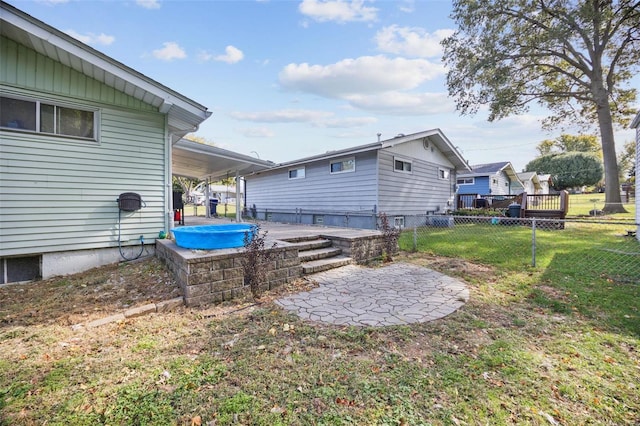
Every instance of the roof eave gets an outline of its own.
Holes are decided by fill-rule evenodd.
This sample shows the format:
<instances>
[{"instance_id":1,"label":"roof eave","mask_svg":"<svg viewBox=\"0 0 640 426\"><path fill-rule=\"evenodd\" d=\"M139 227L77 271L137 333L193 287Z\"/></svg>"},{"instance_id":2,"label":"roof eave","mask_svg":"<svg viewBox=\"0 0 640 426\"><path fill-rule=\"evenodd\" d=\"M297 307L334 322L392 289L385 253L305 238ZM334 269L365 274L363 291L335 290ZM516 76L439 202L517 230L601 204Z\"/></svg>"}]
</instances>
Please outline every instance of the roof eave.
<instances>
[{"instance_id":1,"label":"roof eave","mask_svg":"<svg viewBox=\"0 0 640 426\"><path fill-rule=\"evenodd\" d=\"M77 59L78 66L73 68L79 72L112 87L116 87L114 82L123 81L137 88L131 96L157 107L160 112L166 113L169 117L170 129L177 134L185 134L196 130L201 123L211 115L207 108L196 102L104 54L41 21L4 2L0 2L0 21L8 23L7 28L14 28L19 31L32 43L50 46L52 51L60 50ZM45 52L39 52L53 59L58 60Z\"/></svg>"}]
</instances>

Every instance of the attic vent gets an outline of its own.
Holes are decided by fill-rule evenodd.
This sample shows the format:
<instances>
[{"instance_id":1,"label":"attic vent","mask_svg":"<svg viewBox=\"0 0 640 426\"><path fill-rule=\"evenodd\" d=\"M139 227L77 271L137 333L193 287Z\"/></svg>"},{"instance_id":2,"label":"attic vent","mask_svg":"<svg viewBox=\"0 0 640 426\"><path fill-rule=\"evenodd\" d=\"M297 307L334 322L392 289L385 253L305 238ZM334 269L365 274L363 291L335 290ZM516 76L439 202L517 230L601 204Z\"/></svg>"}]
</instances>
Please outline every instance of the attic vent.
<instances>
[{"instance_id":1,"label":"attic vent","mask_svg":"<svg viewBox=\"0 0 640 426\"><path fill-rule=\"evenodd\" d=\"M429 140L428 138L424 138L423 141L423 148L426 150L430 149L429 148Z\"/></svg>"}]
</instances>

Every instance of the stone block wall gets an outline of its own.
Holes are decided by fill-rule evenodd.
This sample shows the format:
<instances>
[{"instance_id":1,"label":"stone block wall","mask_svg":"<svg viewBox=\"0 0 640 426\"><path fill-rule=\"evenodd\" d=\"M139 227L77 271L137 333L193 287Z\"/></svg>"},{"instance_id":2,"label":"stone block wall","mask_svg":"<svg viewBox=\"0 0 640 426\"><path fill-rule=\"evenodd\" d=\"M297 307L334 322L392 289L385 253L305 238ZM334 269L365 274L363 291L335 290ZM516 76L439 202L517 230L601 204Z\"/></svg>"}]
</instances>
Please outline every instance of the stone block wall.
<instances>
[{"instance_id":1,"label":"stone block wall","mask_svg":"<svg viewBox=\"0 0 640 426\"><path fill-rule=\"evenodd\" d=\"M172 240L156 240L156 254L167 266L173 273L182 290L186 306L199 306L234 299L250 291L249 286L244 284L244 274L242 264L242 254L245 248L208 251L196 251L180 248ZM292 246L285 245L270 249L274 254L273 260L267 268L267 282L260 288L264 290L271 289L287 282L293 281L302 275L302 268L298 254L298 249Z\"/></svg>"},{"instance_id":2,"label":"stone block wall","mask_svg":"<svg viewBox=\"0 0 640 426\"><path fill-rule=\"evenodd\" d=\"M339 237L327 235L321 237L331 240L334 247L341 248L343 253L344 254L352 258L357 264L363 264L381 257L384 250L384 239L382 235L359 237L354 238L352 237Z\"/></svg>"}]
</instances>

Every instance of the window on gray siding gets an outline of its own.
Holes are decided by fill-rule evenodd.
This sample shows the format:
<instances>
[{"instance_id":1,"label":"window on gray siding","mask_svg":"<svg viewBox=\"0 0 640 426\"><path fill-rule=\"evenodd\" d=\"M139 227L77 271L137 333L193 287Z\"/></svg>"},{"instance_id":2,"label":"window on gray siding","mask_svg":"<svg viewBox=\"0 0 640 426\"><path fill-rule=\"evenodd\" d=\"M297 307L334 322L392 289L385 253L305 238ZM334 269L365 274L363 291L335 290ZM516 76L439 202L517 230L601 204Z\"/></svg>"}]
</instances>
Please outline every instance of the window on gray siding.
<instances>
[{"instance_id":1,"label":"window on gray siding","mask_svg":"<svg viewBox=\"0 0 640 426\"><path fill-rule=\"evenodd\" d=\"M438 177L441 179L449 179L450 171L451 170L440 168L438 170Z\"/></svg>"},{"instance_id":2,"label":"window on gray siding","mask_svg":"<svg viewBox=\"0 0 640 426\"><path fill-rule=\"evenodd\" d=\"M288 175L289 179L301 179L305 177L305 167L300 167L302 168L290 169L289 168Z\"/></svg>"},{"instance_id":3,"label":"window on gray siding","mask_svg":"<svg viewBox=\"0 0 640 426\"><path fill-rule=\"evenodd\" d=\"M394 158L394 170L400 172L402 172L411 173L412 169L412 163L409 161Z\"/></svg>"},{"instance_id":4,"label":"window on gray siding","mask_svg":"<svg viewBox=\"0 0 640 426\"><path fill-rule=\"evenodd\" d=\"M343 159L331 161L330 166L330 173L333 174L338 173L355 172L355 158L351 157L353 158Z\"/></svg>"},{"instance_id":5,"label":"window on gray siding","mask_svg":"<svg viewBox=\"0 0 640 426\"><path fill-rule=\"evenodd\" d=\"M475 183L474 178L458 178L456 182L459 185L472 185Z\"/></svg>"},{"instance_id":6,"label":"window on gray siding","mask_svg":"<svg viewBox=\"0 0 640 426\"><path fill-rule=\"evenodd\" d=\"M37 101L0 97L0 127L31 132L52 134L77 138L96 140L95 124L96 114L92 111L44 103Z\"/></svg>"}]
</instances>

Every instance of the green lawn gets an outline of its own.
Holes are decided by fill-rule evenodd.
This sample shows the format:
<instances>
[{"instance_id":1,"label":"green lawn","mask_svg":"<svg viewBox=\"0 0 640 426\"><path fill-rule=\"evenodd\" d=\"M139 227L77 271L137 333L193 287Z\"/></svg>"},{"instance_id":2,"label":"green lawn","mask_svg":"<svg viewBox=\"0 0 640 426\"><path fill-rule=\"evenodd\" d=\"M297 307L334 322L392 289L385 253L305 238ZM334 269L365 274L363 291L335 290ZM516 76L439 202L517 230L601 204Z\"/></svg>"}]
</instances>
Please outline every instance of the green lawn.
<instances>
[{"instance_id":1,"label":"green lawn","mask_svg":"<svg viewBox=\"0 0 640 426\"><path fill-rule=\"evenodd\" d=\"M73 330L64 318L48 317L36 300L26 306L2 302L0 321L0 425L77 425L98 424L121 425L483 425L640 425L640 276L637 263L619 262L614 254L639 249L636 240L620 236L619 228L585 227L540 232L539 264L531 268L525 248L530 240L526 228L457 224L451 229L433 229L419 234L417 253L403 252L395 260L423 265L467 281L472 297L462 309L440 320L408 326L379 328L329 326L304 322L278 308L268 296L262 305L252 308L239 302L206 309L188 309L130 319L93 329ZM96 282L120 282L117 275L98 279L65 277L46 290L32 293L44 302L57 299L56 287L68 291L74 286L90 295ZM130 269L166 279L161 267L142 263L121 266ZM412 245L412 234L402 235L401 246ZM128 272L126 280L138 275Z\"/></svg>"},{"instance_id":2,"label":"green lawn","mask_svg":"<svg viewBox=\"0 0 640 426\"><path fill-rule=\"evenodd\" d=\"M600 210L604 207L605 193L594 193L592 194L571 194L569 197L569 208L568 217L576 217L589 216L589 212L595 208L596 209ZM631 198L629 202L623 201L623 205L627 212L613 215L610 217L617 219L635 219L635 213L636 209L635 204L635 199Z\"/></svg>"}]
</instances>

